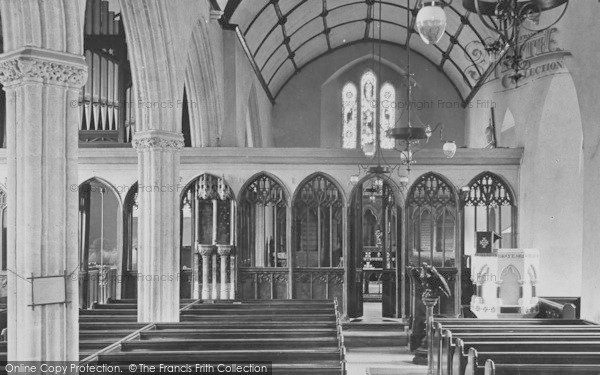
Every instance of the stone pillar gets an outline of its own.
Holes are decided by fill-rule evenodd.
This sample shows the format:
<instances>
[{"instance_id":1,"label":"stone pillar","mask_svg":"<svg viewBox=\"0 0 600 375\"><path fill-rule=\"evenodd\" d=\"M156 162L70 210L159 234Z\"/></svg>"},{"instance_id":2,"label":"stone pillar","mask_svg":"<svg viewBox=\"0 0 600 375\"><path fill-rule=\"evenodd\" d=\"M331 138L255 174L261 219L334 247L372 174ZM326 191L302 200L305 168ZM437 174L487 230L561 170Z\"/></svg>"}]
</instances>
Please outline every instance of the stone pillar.
<instances>
[{"instance_id":1,"label":"stone pillar","mask_svg":"<svg viewBox=\"0 0 600 375\"><path fill-rule=\"evenodd\" d=\"M221 258L220 276L221 282L220 289L220 299L224 300L229 299L229 290L227 280L227 272L229 264L229 255L231 254L232 246L230 245L217 245L218 249L218 253Z\"/></svg>"},{"instance_id":2,"label":"stone pillar","mask_svg":"<svg viewBox=\"0 0 600 375\"><path fill-rule=\"evenodd\" d=\"M179 133L157 130L142 130L134 134L133 145L138 150L139 199L138 250L138 271L140 275L138 282L138 322L179 322L180 266L179 229L180 225L179 212L180 207L179 184L180 151L183 146L183 136Z\"/></svg>"},{"instance_id":3,"label":"stone pillar","mask_svg":"<svg viewBox=\"0 0 600 375\"><path fill-rule=\"evenodd\" d=\"M210 270L210 264L212 259L212 255L214 251L214 245L209 245L199 244L199 251L202 258L202 290L201 297L203 300L207 300L211 298L211 294L209 278Z\"/></svg>"},{"instance_id":4,"label":"stone pillar","mask_svg":"<svg viewBox=\"0 0 600 375\"><path fill-rule=\"evenodd\" d=\"M230 255L230 290L229 299L233 300L235 299L236 287L236 257L234 248L232 246L232 251Z\"/></svg>"},{"instance_id":5,"label":"stone pillar","mask_svg":"<svg viewBox=\"0 0 600 375\"><path fill-rule=\"evenodd\" d=\"M78 361L78 225L77 161L78 157L78 98L80 90L87 78L87 68L83 56L33 47L24 47L3 55L0 61L0 80L6 92L6 105L8 184L8 240L7 244L8 292L8 361ZM31 278L63 275L66 271L67 277L63 280L66 291L63 302L33 307L29 306L40 297L33 298ZM63 283L62 277L38 281L52 288ZM51 302L57 302L58 295Z\"/></svg>"},{"instance_id":6,"label":"stone pillar","mask_svg":"<svg viewBox=\"0 0 600 375\"><path fill-rule=\"evenodd\" d=\"M215 300L219 299L219 288L218 283L219 281L217 276L218 274L217 260L217 256L216 252L213 252L212 259L212 286L211 299Z\"/></svg>"}]
</instances>

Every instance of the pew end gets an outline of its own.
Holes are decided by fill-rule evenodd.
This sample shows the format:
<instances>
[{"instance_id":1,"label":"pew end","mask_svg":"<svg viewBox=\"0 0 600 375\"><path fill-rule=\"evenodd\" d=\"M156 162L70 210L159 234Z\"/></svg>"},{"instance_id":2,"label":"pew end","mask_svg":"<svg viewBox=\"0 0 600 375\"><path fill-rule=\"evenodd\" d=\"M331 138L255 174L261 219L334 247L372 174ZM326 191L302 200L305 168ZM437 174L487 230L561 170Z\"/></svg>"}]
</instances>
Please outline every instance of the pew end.
<instances>
[{"instance_id":1,"label":"pew end","mask_svg":"<svg viewBox=\"0 0 600 375\"><path fill-rule=\"evenodd\" d=\"M468 357L466 367L464 373L466 375L476 375L476 373L478 365L478 353L477 349L474 348L470 348L468 352ZM461 374L464 372L453 372L453 374ZM455 355L457 353L456 349L455 351Z\"/></svg>"},{"instance_id":2,"label":"pew end","mask_svg":"<svg viewBox=\"0 0 600 375\"><path fill-rule=\"evenodd\" d=\"M485 364L485 375L495 375L495 364L492 359L488 359Z\"/></svg>"}]
</instances>

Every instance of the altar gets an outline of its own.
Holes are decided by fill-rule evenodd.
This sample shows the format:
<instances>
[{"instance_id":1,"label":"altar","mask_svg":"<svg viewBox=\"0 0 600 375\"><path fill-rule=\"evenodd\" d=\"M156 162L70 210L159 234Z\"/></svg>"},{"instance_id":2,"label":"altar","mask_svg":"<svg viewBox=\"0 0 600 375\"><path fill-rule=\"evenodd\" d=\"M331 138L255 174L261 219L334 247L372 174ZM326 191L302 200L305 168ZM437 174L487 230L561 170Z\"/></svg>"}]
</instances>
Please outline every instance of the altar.
<instances>
[{"instance_id":1,"label":"altar","mask_svg":"<svg viewBox=\"0 0 600 375\"><path fill-rule=\"evenodd\" d=\"M538 313L538 300L536 290L536 286L539 276L539 251L535 249L500 249L487 253L478 253L472 256L472 280L477 289L471 300L471 310L478 318L487 319L497 318L502 319L527 318L535 317Z\"/></svg>"}]
</instances>

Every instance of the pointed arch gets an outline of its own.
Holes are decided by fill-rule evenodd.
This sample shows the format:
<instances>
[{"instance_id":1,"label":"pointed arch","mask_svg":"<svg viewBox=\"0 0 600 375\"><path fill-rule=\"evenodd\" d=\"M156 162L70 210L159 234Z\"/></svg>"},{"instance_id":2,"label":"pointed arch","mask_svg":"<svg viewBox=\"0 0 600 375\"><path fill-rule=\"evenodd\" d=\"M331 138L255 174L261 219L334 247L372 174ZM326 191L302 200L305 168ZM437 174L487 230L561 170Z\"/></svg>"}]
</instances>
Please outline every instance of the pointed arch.
<instances>
[{"instance_id":1,"label":"pointed arch","mask_svg":"<svg viewBox=\"0 0 600 375\"><path fill-rule=\"evenodd\" d=\"M308 267L340 267L342 258L343 234L343 209L345 202L342 190L336 181L322 173L316 172L304 179L299 185L294 194L292 209L292 248L294 259L293 263L295 268Z\"/></svg>"},{"instance_id":2,"label":"pointed arch","mask_svg":"<svg viewBox=\"0 0 600 375\"><path fill-rule=\"evenodd\" d=\"M127 192L123 204L123 246L122 273L121 298L137 298L137 284L138 234L138 219L139 215L138 204L139 204L138 197L139 183L136 181Z\"/></svg>"},{"instance_id":3,"label":"pointed arch","mask_svg":"<svg viewBox=\"0 0 600 375\"><path fill-rule=\"evenodd\" d=\"M118 298L118 276L122 270L123 251L122 242L122 206L120 196L117 189L109 182L99 177L93 177L79 184L79 248L80 270L89 276L81 293L84 308L89 308L93 303L98 302L104 303L109 298ZM108 294L101 294L100 279L92 276L101 273L111 278L108 282L114 282L114 288L109 288Z\"/></svg>"},{"instance_id":4,"label":"pointed arch","mask_svg":"<svg viewBox=\"0 0 600 375\"><path fill-rule=\"evenodd\" d=\"M458 215L458 197L454 185L443 175L433 172L428 172L418 177L409 190L406 203L408 220L412 220L407 237L407 248L408 262L415 265L419 265L424 261L437 267L457 267L460 261L457 249L459 248L457 219Z\"/></svg>"},{"instance_id":5,"label":"pointed arch","mask_svg":"<svg viewBox=\"0 0 600 375\"><path fill-rule=\"evenodd\" d=\"M262 135L260 117L256 88L253 83L249 93L247 105L245 124L246 125L245 132L245 147L262 147Z\"/></svg>"},{"instance_id":6,"label":"pointed arch","mask_svg":"<svg viewBox=\"0 0 600 375\"><path fill-rule=\"evenodd\" d=\"M252 177L243 187L238 196L239 216L238 226L239 230L239 247L240 251L239 258L241 267L253 267L284 268L289 266L289 262L287 249L288 243L287 227L289 207L289 196L285 187L277 178L266 172L260 172Z\"/></svg>"},{"instance_id":7,"label":"pointed arch","mask_svg":"<svg viewBox=\"0 0 600 375\"><path fill-rule=\"evenodd\" d=\"M465 246L474 248L475 244L471 242L478 231L493 231L502 237L498 240L498 247L508 246L517 247L517 206L515 193L511 185L501 176L489 171L485 171L474 177L467 186L469 190L462 195L462 200L465 235Z\"/></svg>"},{"instance_id":8,"label":"pointed arch","mask_svg":"<svg viewBox=\"0 0 600 375\"><path fill-rule=\"evenodd\" d=\"M215 65L216 58L213 51L215 47L212 44L207 25L203 20L199 20L193 29L187 58L185 76L185 85L189 88L188 95L191 130L192 147L209 147L218 145L222 132L224 117L224 96L221 85L218 81L217 69Z\"/></svg>"}]
</instances>

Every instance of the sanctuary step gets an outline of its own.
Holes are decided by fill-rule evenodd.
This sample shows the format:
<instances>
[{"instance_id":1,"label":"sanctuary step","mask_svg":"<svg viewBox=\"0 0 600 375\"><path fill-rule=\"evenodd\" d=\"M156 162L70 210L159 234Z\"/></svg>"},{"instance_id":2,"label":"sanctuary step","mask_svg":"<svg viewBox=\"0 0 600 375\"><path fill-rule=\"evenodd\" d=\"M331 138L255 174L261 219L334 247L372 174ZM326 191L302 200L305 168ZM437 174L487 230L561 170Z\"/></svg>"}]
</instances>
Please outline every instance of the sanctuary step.
<instances>
[{"instance_id":1,"label":"sanctuary step","mask_svg":"<svg viewBox=\"0 0 600 375\"><path fill-rule=\"evenodd\" d=\"M316 375L345 374L344 361L345 351L340 333L341 329L336 304L331 301L285 301L200 302L190 303L180 311L181 323L159 323L132 327L140 330L111 348L98 352L90 363L115 365L126 363L167 364L177 364L253 362L273 362L273 374L311 374ZM80 317L88 335L82 346L86 348L111 340L102 338L100 325L106 323L116 330L112 338L128 332L124 325L131 324L126 320L137 317L134 301L114 301L83 313ZM93 322L94 317L101 322ZM119 306L112 309L112 305Z\"/></svg>"},{"instance_id":2,"label":"sanctuary step","mask_svg":"<svg viewBox=\"0 0 600 375\"><path fill-rule=\"evenodd\" d=\"M342 332L344 339L344 343L347 349L382 347L405 347L408 343L408 337L407 324L399 322L386 321L380 322L344 322L342 326Z\"/></svg>"}]
</instances>

